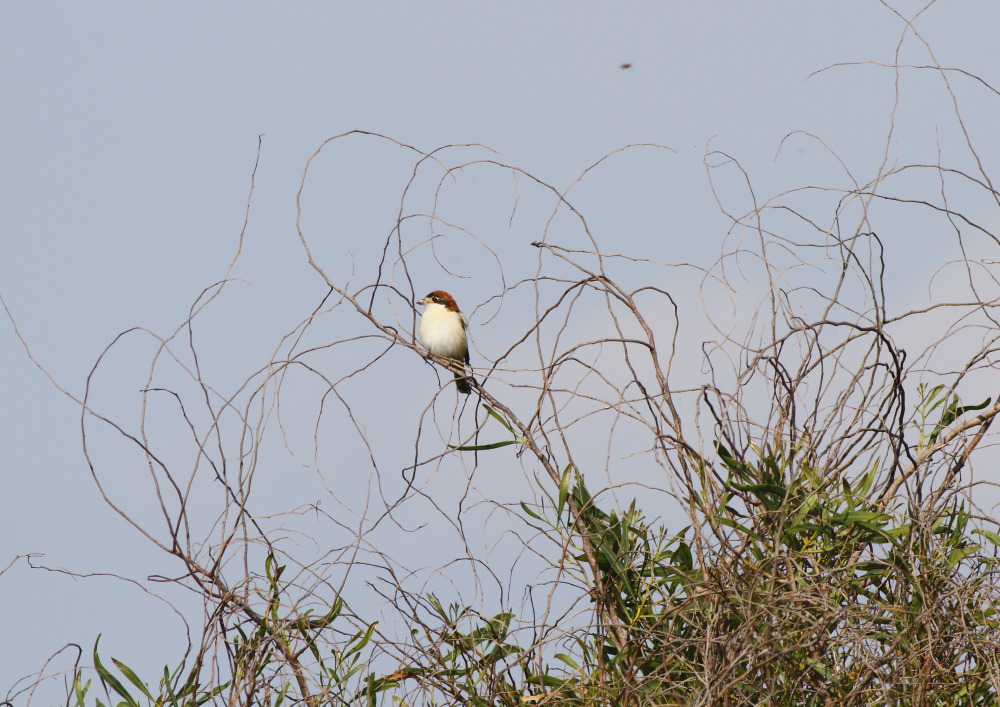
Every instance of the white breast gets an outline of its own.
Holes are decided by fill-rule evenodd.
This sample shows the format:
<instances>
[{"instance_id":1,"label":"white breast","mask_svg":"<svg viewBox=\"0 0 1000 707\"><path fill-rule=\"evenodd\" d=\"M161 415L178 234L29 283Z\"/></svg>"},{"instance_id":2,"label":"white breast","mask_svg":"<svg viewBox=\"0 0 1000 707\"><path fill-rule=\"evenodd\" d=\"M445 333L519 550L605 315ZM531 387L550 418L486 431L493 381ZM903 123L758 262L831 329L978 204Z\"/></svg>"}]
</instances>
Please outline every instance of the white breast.
<instances>
[{"instance_id":1,"label":"white breast","mask_svg":"<svg viewBox=\"0 0 1000 707\"><path fill-rule=\"evenodd\" d=\"M465 336L464 317L460 314L448 311L444 306L434 303L428 303L419 323L418 333L420 340L429 351L435 354L463 361L467 354L467 345Z\"/></svg>"}]
</instances>

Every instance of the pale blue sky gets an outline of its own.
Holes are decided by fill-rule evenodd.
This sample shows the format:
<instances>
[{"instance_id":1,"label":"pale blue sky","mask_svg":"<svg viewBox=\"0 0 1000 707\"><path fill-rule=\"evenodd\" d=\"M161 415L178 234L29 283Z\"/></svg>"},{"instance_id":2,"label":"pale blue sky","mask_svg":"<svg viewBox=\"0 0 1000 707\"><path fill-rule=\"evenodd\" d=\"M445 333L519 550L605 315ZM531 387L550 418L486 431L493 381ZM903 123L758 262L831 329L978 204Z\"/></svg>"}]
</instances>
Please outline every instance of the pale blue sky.
<instances>
[{"instance_id":1,"label":"pale blue sky","mask_svg":"<svg viewBox=\"0 0 1000 707\"><path fill-rule=\"evenodd\" d=\"M904 30L902 21L877 0L831 3L634 2L376 3L7 3L0 29L0 166L0 291L37 358L62 385L78 396L97 356L117 333L136 325L166 334L180 324L200 291L225 275L241 228L259 134L264 136L243 256L233 275L248 281L229 290L205 325L205 347L225 353L205 359L222 389L231 390L272 352L280 336L310 314L326 289L306 264L295 234L295 195L305 162L324 139L354 129L378 132L424 150L457 143L482 143L560 189L604 154L630 143L658 143L674 151L636 150L617 157L574 193L609 249L662 260L712 262L726 232L702 166L706 149L724 150L750 170L759 196L810 183L847 185L837 164L812 140L793 138L776 160L780 139L798 129L821 137L863 181L872 177L883 156L893 97L893 72L870 65L810 74L838 62L890 62ZM20 554L41 553L77 572L166 573L147 544L100 501L81 454L78 410L29 362L9 325L0 334L2 378L0 568ZM156 671L183 647L171 613L133 587L106 579L77 580L27 567L23 560L0 577L0 687L3 691L68 641L90 646L99 631L108 651ZM382 243L413 161L398 148L370 139L352 138L324 151L305 193L303 223L319 257L334 270ZM999 7L994 1L940 2L916 22L943 66L958 66L1000 85ZM484 169L450 192L449 213L510 254L537 238L547 204L523 193L514 222L511 180ZM889 161L934 163L939 144L946 158L967 165L938 75L910 72L903 86ZM439 269L415 287L455 291L487 348L503 337L485 324L498 279L488 263L469 260L468 280L447 279ZM153 348L139 339L104 372L98 400L104 409L130 420ZM969 128L987 158L996 158L996 97L969 79L954 76ZM920 273L936 267L933 238L917 221L886 238ZM418 410L433 391L425 367L400 355L393 396L413 396ZM901 63L928 64L927 51L909 35L903 45ZM126 467L135 460L108 447L105 465ZM150 628L164 624L163 643L147 643ZM909 16L923 4L900 1L894 7ZM117 491L138 505L124 475Z\"/></svg>"}]
</instances>

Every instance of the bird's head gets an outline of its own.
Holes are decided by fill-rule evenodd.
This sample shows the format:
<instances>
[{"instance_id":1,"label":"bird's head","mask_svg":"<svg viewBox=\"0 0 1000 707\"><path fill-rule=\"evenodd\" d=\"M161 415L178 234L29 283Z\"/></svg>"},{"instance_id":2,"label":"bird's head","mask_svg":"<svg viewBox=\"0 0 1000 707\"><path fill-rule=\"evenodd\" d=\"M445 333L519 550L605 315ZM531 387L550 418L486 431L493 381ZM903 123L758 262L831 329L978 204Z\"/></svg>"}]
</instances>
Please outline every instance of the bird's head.
<instances>
[{"instance_id":1,"label":"bird's head","mask_svg":"<svg viewBox=\"0 0 1000 707\"><path fill-rule=\"evenodd\" d=\"M460 311L453 297L448 292L437 290L430 293L415 303L430 308L439 306L449 311L456 312Z\"/></svg>"}]
</instances>

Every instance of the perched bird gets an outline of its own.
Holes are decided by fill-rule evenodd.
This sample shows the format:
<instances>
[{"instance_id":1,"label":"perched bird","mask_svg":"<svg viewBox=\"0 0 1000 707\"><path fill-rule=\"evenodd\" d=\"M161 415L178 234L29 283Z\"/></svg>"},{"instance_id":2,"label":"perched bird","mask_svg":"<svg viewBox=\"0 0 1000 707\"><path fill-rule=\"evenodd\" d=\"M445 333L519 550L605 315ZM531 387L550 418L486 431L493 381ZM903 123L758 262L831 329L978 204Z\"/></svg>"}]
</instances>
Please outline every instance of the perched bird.
<instances>
[{"instance_id":1,"label":"perched bird","mask_svg":"<svg viewBox=\"0 0 1000 707\"><path fill-rule=\"evenodd\" d=\"M466 333L467 322L452 296L446 292L437 289L415 303L425 307L419 323L418 332L420 340L430 353L454 360L456 363L448 368L454 373L458 390L466 395L471 392L470 377L466 374L465 365L469 363L469 357Z\"/></svg>"}]
</instances>

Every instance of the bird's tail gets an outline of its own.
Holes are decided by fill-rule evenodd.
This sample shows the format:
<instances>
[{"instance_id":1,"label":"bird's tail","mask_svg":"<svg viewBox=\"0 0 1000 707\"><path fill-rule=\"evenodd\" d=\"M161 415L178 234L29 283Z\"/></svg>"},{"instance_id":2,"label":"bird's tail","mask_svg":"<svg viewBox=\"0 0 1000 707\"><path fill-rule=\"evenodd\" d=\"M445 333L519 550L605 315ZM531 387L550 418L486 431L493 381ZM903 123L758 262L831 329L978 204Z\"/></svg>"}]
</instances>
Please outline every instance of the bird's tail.
<instances>
[{"instance_id":1,"label":"bird's tail","mask_svg":"<svg viewBox=\"0 0 1000 707\"><path fill-rule=\"evenodd\" d=\"M472 387L471 383L475 380L470 376L464 373L454 372L454 377L455 375L457 389L462 393L467 395L472 392Z\"/></svg>"},{"instance_id":2,"label":"bird's tail","mask_svg":"<svg viewBox=\"0 0 1000 707\"><path fill-rule=\"evenodd\" d=\"M470 375L465 364L457 360L449 361L448 367L453 373L458 391L467 395L472 392L472 386L475 382L474 378Z\"/></svg>"}]
</instances>

